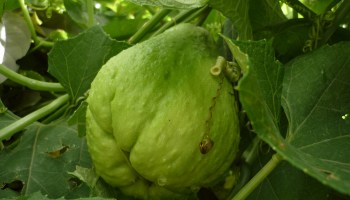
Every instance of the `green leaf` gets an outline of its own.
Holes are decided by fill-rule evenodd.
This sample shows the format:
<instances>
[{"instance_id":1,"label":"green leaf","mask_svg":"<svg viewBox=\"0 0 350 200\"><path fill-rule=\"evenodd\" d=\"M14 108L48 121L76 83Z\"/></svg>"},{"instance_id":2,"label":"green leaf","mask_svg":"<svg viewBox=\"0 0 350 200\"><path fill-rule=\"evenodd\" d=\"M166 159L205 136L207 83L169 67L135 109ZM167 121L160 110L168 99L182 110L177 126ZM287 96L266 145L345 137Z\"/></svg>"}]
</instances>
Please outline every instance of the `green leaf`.
<instances>
[{"instance_id":1,"label":"green leaf","mask_svg":"<svg viewBox=\"0 0 350 200\"><path fill-rule=\"evenodd\" d=\"M7 111L7 107L3 104L2 100L0 98L0 114L2 114L6 112Z\"/></svg>"},{"instance_id":2,"label":"green leaf","mask_svg":"<svg viewBox=\"0 0 350 200\"><path fill-rule=\"evenodd\" d=\"M323 183L330 186L339 191L346 194L350 194L350 173L349 169L350 161L350 150L349 146L350 140L350 119L348 116L350 113L350 81L349 77L350 71L350 61L347 56L350 51L350 42L345 42L330 46L326 46L294 60L286 65L286 71L283 86L283 104L289 123L288 134L286 140L298 149L298 156L302 159L296 159L288 156L291 163L297 166ZM312 162L308 159L312 156Z\"/></svg>"},{"instance_id":3,"label":"green leaf","mask_svg":"<svg viewBox=\"0 0 350 200\"><path fill-rule=\"evenodd\" d=\"M257 189L249 196L248 200L290 200L303 199L305 198L309 200L342 200L341 196L330 188L325 186L319 182L291 165L287 162L283 161L266 179ZM265 156L263 154L259 154L259 160L254 165L258 170L265 165L265 158L270 159L271 156L269 154Z\"/></svg>"},{"instance_id":4,"label":"green leaf","mask_svg":"<svg viewBox=\"0 0 350 200\"><path fill-rule=\"evenodd\" d=\"M140 17L135 19L115 18L113 19L107 23L103 26L104 31L113 38L122 39L127 39L132 36L135 32L137 32L147 20Z\"/></svg>"},{"instance_id":5,"label":"green leaf","mask_svg":"<svg viewBox=\"0 0 350 200\"><path fill-rule=\"evenodd\" d=\"M91 167L91 162L90 157L87 151L85 139L79 138L75 130L63 123L47 125L36 123L28 127L19 140L17 146L10 148L6 148L0 152L0 169L1 167L0 177L1 183L7 185L16 182L23 186L17 188L21 195L28 195L35 192L40 191L52 198L64 197L67 193L71 193L77 188L69 184L70 176L68 172L74 170L76 165ZM2 115L1 121L7 121L9 117ZM10 190L15 188L8 187L4 190Z\"/></svg>"},{"instance_id":6,"label":"green leaf","mask_svg":"<svg viewBox=\"0 0 350 200\"><path fill-rule=\"evenodd\" d=\"M335 0L301 0L302 3L307 7L317 14L319 15L325 13L323 12L327 11L328 6Z\"/></svg>"},{"instance_id":7,"label":"green leaf","mask_svg":"<svg viewBox=\"0 0 350 200\"><path fill-rule=\"evenodd\" d=\"M106 183L97 175L93 169L80 167L81 166L77 166L75 171L74 172L70 172L70 174L78 178L86 184L87 184L90 189L92 194L100 197L104 197L106 198L111 197L115 197L116 196L116 192L115 188L112 187Z\"/></svg>"},{"instance_id":8,"label":"green leaf","mask_svg":"<svg viewBox=\"0 0 350 200\"><path fill-rule=\"evenodd\" d=\"M65 7L67 12L71 19L79 25L84 28L88 28L89 26L89 18L88 13L87 2L84 0L74 0L76 1L68 0L64 0L64 7Z\"/></svg>"},{"instance_id":9,"label":"green leaf","mask_svg":"<svg viewBox=\"0 0 350 200\"><path fill-rule=\"evenodd\" d=\"M6 11L12 11L16 9L20 8L19 2L17 1L13 1L5 0L4 9Z\"/></svg>"},{"instance_id":10,"label":"green leaf","mask_svg":"<svg viewBox=\"0 0 350 200\"><path fill-rule=\"evenodd\" d=\"M239 37L241 40L245 40L252 39L253 37L252 29L248 15L249 15L249 1L229 0L210 0L209 5L215 9L219 10L224 15L231 20L237 30Z\"/></svg>"},{"instance_id":11,"label":"green leaf","mask_svg":"<svg viewBox=\"0 0 350 200\"><path fill-rule=\"evenodd\" d=\"M274 53L272 46L272 42L263 40L259 41L232 41L227 38L224 38L228 44L236 60L242 69L244 75L237 86L237 90L239 91L240 99L246 112L254 124L254 128L259 127L264 128L267 126L271 126L270 131L275 131L279 134L278 125L280 119L281 105L280 107L283 75L283 69L281 63L275 60ZM259 118L258 115L269 116L265 118ZM255 105L252 107L247 105ZM256 109L258 106L259 110Z\"/></svg>"},{"instance_id":12,"label":"green leaf","mask_svg":"<svg viewBox=\"0 0 350 200\"><path fill-rule=\"evenodd\" d=\"M180 9L188 9L200 7L204 6L208 1L209 0L127 0L136 4L142 5L159 6L167 8Z\"/></svg>"},{"instance_id":13,"label":"green leaf","mask_svg":"<svg viewBox=\"0 0 350 200\"><path fill-rule=\"evenodd\" d=\"M18 197L17 200L49 200L53 198L46 197L48 196L41 194L43 193L37 192L34 193L29 195ZM89 197L87 198L77 198L74 200L110 200L112 199L108 199L101 197ZM60 198L54 198L57 200L62 200L66 199L62 197ZM5 198L3 199L7 199L9 198Z\"/></svg>"},{"instance_id":14,"label":"green leaf","mask_svg":"<svg viewBox=\"0 0 350 200\"><path fill-rule=\"evenodd\" d=\"M262 29L255 32L253 37L256 39L260 39L269 38L273 39L273 46L276 52L276 56L281 62L285 63L289 61L293 58L304 53L302 49L306 46L305 44L309 37L309 32L313 24L309 21L304 19L292 19L276 25L266 27Z\"/></svg>"},{"instance_id":15,"label":"green leaf","mask_svg":"<svg viewBox=\"0 0 350 200\"><path fill-rule=\"evenodd\" d=\"M35 9L42 10L46 9L49 5L50 1L49 3L49 0L25 0L26 4L30 6L30 7Z\"/></svg>"},{"instance_id":16,"label":"green leaf","mask_svg":"<svg viewBox=\"0 0 350 200\"><path fill-rule=\"evenodd\" d=\"M350 175L348 167L350 162L349 135L350 120L347 116L350 112L350 92L348 75L350 74L350 61L347 57L347 53L350 52L350 43L342 43L329 47L325 47L296 59L286 66L286 71L283 83L283 104L289 123L286 139L282 138L279 129L278 107L281 95L280 90L283 71L272 59L271 47L266 46L265 50L256 42L228 42L230 47L237 61L243 69L244 76L239 82L238 87L240 100L253 126L255 132L287 161L323 183L332 187L336 190L345 194L350 194Z\"/></svg>"},{"instance_id":17,"label":"green leaf","mask_svg":"<svg viewBox=\"0 0 350 200\"><path fill-rule=\"evenodd\" d=\"M81 103L77 109L69 119L68 122L69 125L77 125L78 133L78 134L80 137L85 136L86 132L86 117L87 101L86 103L85 101Z\"/></svg>"},{"instance_id":18,"label":"green leaf","mask_svg":"<svg viewBox=\"0 0 350 200\"><path fill-rule=\"evenodd\" d=\"M48 62L49 64L49 73L53 75L66 89L72 98L75 100L83 95L90 87L92 81L101 67L107 60L121 51L130 46L126 43L113 40L104 33L101 27L95 26L75 37L64 41L57 41L49 54Z\"/></svg>"},{"instance_id":19,"label":"green leaf","mask_svg":"<svg viewBox=\"0 0 350 200\"><path fill-rule=\"evenodd\" d=\"M2 18L4 11L6 3L6 0L0 0L0 18Z\"/></svg>"},{"instance_id":20,"label":"green leaf","mask_svg":"<svg viewBox=\"0 0 350 200\"><path fill-rule=\"evenodd\" d=\"M254 31L260 29L264 27L271 26L276 24L281 23L287 20L281 9L280 1L276 0L250 0L249 9L249 17L252 28Z\"/></svg>"},{"instance_id":21,"label":"green leaf","mask_svg":"<svg viewBox=\"0 0 350 200\"><path fill-rule=\"evenodd\" d=\"M18 117L11 113L6 110L1 110L5 112L1 112L0 115L0 129L1 129L10 124L16 121L17 119L18 121ZM3 104L4 107L0 108L2 109L6 109L6 108Z\"/></svg>"}]
</instances>

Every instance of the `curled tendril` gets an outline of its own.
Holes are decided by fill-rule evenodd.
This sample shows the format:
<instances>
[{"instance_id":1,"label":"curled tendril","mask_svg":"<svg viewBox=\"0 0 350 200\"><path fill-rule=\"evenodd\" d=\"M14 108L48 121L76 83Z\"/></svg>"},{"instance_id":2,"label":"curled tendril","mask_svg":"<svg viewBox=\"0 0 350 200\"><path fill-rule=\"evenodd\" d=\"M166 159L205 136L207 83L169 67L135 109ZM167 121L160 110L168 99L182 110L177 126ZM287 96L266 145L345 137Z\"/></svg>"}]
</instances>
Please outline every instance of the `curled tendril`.
<instances>
[{"instance_id":1,"label":"curled tendril","mask_svg":"<svg viewBox=\"0 0 350 200\"><path fill-rule=\"evenodd\" d=\"M313 41L311 40L307 40L305 43L304 47L303 48L303 52L308 52L312 51L313 47Z\"/></svg>"},{"instance_id":2,"label":"curled tendril","mask_svg":"<svg viewBox=\"0 0 350 200\"><path fill-rule=\"evenodd\" d=\"M318 44L318 41L322 39L323 34L326 29L331 27L335 16L334 17L334 13L331 11L329 11L325 13L314 18L314 21L309 33L309 39L306 41L304 46L303 49L304 52L312 51L313 49L317 48Z\"/></svg>"}]
</instances>

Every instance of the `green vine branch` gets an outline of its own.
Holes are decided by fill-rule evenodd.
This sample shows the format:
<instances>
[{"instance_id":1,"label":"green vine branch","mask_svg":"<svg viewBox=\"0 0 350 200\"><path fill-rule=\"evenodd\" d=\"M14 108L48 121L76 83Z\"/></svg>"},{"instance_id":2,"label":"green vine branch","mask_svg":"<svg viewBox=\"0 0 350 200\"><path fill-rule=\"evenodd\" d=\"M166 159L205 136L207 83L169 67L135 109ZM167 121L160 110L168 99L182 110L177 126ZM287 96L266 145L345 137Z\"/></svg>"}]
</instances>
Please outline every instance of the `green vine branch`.
<instances>
[{"instance_id":1,"label":"green vine branch","mask_svg":"<svg viewBox=\"0 0 350 200\"><path fill-rule=\"evenodd\" d=\"M7 126L0 130L0 141L2 141L8 139L13 135L19 131L20 131L34 122L48 115L68 102L69 98L69 94L65 94L52 101L52 102L45 106L35 111Z\"/></svg>"},{"instance_id":2,"label":"green vine branch","mask_svg":"<svg viewBox=\"0 0 350 200\"><path fill-rule=\"evenodd\" d=\"M87 5L88 21L88 26L91 27L95 24L94 19L94 4L93 0L87 0L87 4L85 5Z\"/></svg>"},{"instance_id":3,"label":"green vine branch","mask_svg":"<svg viewBox=\"0 0 350 200\"><path fill-rule=\"evenodd\" d=\"M160 11L156 13L153 17L142 26L128 41L129 44L134 44L138 42L154 27L166 16L172 11L169 9L161 9Z\"/></svg>"},{"instance_id":4,"label":"green vine branch","mask_svg":"<svg viewBox=\"0 0 350 200\"><path fill-rule=\"evenodd\" d=\"M25 3L25 0L18 0L20 6L25 20L29 29L33 40L36 46L36 48L41 46L46 47L52 48L50 47L52 47L54 43L47 41L46 41L39 37L38 36L36 33L35 28L32 21L29 13Z\"/></svg>"},{"instance_id":5,"label":"green vine branch","mask_svg":"<svg viewBox=\"0 0 350 200\"><path fill-rule=\"evenodd\" d=\"M0 64L0 74L2 74L11 80L17 83L27 87L34 90L43 91L57 92L61 92L66 91L60 83L53 83L42 81L35 80L19 74L11 70L4 65L2 64Z\"/></svg>"},{"instance_id":6,"label":"green vine branch","mask_svg":"<svg viewBox=\"0 0 350 200\"><path fill-rule=\"evenodd\" d=\"M270 160L254 177L231 199L234 200L243 200L247 198L265 179L278 165L283 159L282 158L279 154L274 154Z\"/></svg>"},{"instance_id":7,"label":"green vine branch","mask_svg":"<svg viewBox=\"0 0 350 200\"><path fill-rule=\"evenodd\" d=\"M152 37L157 35L163 32L172 26L176 25L177 24L182 22L183 21L192 14L198 10L198 8L193 9L187 10L182 11L173 18L172 19L172 20L168 22L159 28L152 36Z\"/></svg>"}]
</instances>

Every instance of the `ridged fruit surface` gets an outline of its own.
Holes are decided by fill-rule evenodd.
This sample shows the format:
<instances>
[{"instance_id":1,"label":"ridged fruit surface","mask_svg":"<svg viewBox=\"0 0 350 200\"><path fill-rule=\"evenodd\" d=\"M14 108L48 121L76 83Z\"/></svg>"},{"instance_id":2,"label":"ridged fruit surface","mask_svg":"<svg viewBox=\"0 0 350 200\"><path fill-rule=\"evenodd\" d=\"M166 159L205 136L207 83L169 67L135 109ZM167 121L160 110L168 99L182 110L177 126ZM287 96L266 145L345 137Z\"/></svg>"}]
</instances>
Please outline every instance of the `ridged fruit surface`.
<instances>
[{"instance_id":1,"label":"ridged fruit surface","mask_svg":"<svg viewBox=\"0 0 350 200\"><path fill-rule=\"evenodd\" d=\"M101 69L92 84L88 99L87 122L87 138L89 150L97 173L108 183L119 188L127 194L144 199L182 199L191 198L194 191L203 186L209 186L215 184L230 167L237 151L239 140L238 120L235 99L233 93L233 86L225 79L223 75L213 76L210 72L211 67L215 65L219 53L213 40L210 35L205 29L188 24L180 24L159 35L125 50L109 60ZM201 153L199 145L206 138L210 138L214 145L210 148L206 154Z\"/></svg>"}]
</instances>

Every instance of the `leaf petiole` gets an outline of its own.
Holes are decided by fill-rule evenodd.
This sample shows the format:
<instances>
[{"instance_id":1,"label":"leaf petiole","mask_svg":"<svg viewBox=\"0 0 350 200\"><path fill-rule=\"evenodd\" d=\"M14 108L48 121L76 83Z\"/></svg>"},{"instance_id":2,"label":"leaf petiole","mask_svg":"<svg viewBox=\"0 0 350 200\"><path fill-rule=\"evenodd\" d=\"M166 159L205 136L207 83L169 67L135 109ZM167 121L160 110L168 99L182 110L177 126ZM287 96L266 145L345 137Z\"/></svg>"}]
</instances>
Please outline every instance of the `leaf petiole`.
<instances>
[{"instance_id":1,"label":"leaf petiole","mask_svg":"<svg viewBox=\"0 0 350 200\"><path fill-rule=\"evenodd\" d=\"M66 91L60 83L54 83L42 81L35 80L19 74L11 70L4 65L0 64L0 74L2 74L11 80L17 83L27 87L34 90L43 91L57 92L61 92Z\"/></svg>"},{"instance_id":2,"label":"leaf petiole","mask_svg":"<svg viewBox=\"0 0 350 200\"><path fill-rule=\"evenodd\" d=\"M18 0L20 6L25 20L29 29L33 40L37 47L41 46L48 47L52 47L54 43L46 41L39 37L38 36L36 33L35 28L33 24L30 16L25 4L25 1L23 0Z\"/></svg>"},{"instance_id":3,"label":"leaf petiole","mask_svg":"<svg viewBox=\"0 0 350 200\"><path fill-rule=\"evenodd\" d=\"M128 41L129 44L134 44L140 41L152 28L156 25L168 14L173 10L167 9L161 9L161 10L157 12L154 16L141 27L141 29L134 34Z\"/></svg>"},{"instance_id":4,"label":"leaf petiole","mask_svg":"<svg viewBox=\"0 0 350 200\"><path fill-rule=\"evenodd\" d=\"M87 0L87 5L88 21L88 26L91 27L95 24L94 19L94 4L93 0Z\"/></svg>"},{"instance_id":5,"label":"leaf petiole","mask_svg":"<svg viewBox=\"0 0 350 200\"><path fill-rule=\"evenodd\" d=\"M244 187L231 199L234 200L243 200L247 198L262 182L278 165L283 159L282 158L278 153L274 154L270 160Z\"/></svg>"},{"instance_id":6,"label":"leaf petiole","mask_svg":"<svg viewBox=\"0 0 350 200\"><path fill-rule=\"evenodd\" d=\"M157 35L163 32L172 26L181 22L184 20L193 13L198 10L198 8L194 8L196 9L185 10L176 15L173 19L162 26L152 35L152 37Z\"/></svg>"},{"instance_id":7,"label":"leaf petiole","mask_svg":"<svg viewBox=\"0 0 350 200\"><path fill-rule=\"evenodd\" d=\"M69 98L69 97L68 93L59 97L47 105L31 113L11 124L7 126L0 130L0 141L10 138L11 136L17 132L22 130L29 125L38 120L48 115L68 102Z\"/></svg>"}]
</instances>

